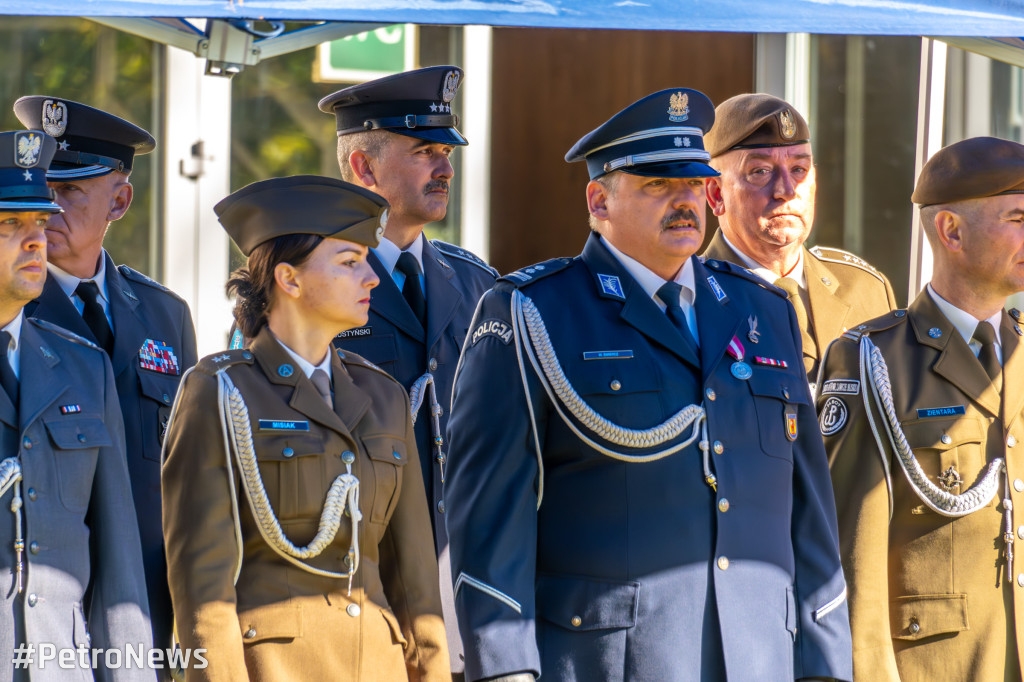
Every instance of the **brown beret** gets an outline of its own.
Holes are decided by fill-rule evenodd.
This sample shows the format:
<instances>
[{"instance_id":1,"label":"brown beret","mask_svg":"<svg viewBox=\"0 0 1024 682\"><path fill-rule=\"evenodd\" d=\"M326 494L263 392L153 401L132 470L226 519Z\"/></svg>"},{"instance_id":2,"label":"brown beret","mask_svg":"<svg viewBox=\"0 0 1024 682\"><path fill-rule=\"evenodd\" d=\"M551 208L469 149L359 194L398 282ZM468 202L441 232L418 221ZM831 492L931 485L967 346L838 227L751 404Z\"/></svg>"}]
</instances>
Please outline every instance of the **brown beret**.
<instances>
[{"instance_id":1,"label":"brown beret","mask_svg":"<svg viewBox=\"0 0 1024 682\"><path fill-rule=\"evenodd\" d=\"M975 137L952 144L936 152L927 162L921 172L911 199L913 203L923 206L950 203L1005 194L1024 193L1024 145L1007 140L991 137Z\"/></svg>"},{"instance_id":2,"label":"brown beret","mask_svg":"<svg viewBox=\"0 0 1024 682\"><path fill-rule=\"evenodd\" d=\"M271 179L253 183L233 193L219 202L214 209L225 230L246 257L260 244L276 237L292 234L310 234L337 238L372 247L377 246L383 233L388 203L384 198L371 191L347 182L326 177L306 175Z\"/></svg>"},{"instance_id":3,"label":"brown beret","mask_svg":"<svg viewBox=\"0 0 1024 682\"><path fill-rule=\"evenodd\" d=\"M785 101L769 94L759 93L748 93L731 97L716 107L714 126L704 139L706 149L713 158L733 149L786 146L810 142L810 134L808 126L801 114Z\"/></svg>"}]
</instances>

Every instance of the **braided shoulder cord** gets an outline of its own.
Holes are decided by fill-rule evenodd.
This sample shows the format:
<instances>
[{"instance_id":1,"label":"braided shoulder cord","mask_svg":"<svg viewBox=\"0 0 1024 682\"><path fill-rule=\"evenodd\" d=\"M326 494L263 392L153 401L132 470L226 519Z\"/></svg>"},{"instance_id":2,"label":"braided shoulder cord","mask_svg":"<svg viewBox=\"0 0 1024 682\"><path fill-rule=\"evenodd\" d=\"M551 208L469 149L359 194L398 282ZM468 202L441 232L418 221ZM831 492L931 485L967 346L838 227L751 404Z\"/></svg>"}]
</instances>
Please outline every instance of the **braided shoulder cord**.
<instances>
[{"instance_id":1,"label":"braided shoulder cord","mask_svg":"<svg viewBox=\"0 0 1024 682\"><path fill-rule=\"evenodd\" d=\"M427 372L417 379L409 389L410 405L410 412L413 425L415 424L424 400L429 397L428 403L430 412L432 437L434 458L439 464L441 484L445 483L445 468L446 458L443 451L444 441L444 435L441 430L440 423L440 417L442 413L442 409L437 399L436 388L436 381L431 373Z\"/></svg>"},{"instance_id":2,"label":"braided shoulder cord","mask_svg":"<svg viewBox=\"0 0 1024 682\"><path fill-rule=\"evenodd\" d=\"M21 490L22 472L20 460L15 456L0 460L0 497L10 489L14 489L10 506L10 510L14 516L15 528L13 547L15 554L15 581L14 590L20 594L23 590L23 579L24 567L23 556L25 545L23 534L23 519Z\"/></svg>"},{"instance_id":3,"label":"braided shoulder cord","mask_svg":"<svg viewBox=\"0 0 1024 682\"><path fill-rule=\"evenodd\" d=\"M997 458L988 464L981 479L967 491L957 496L941 489L930 480L921 467L913 453L897 418L887 366L881 351L865 336L862 340L862 353L867 353L868 367L872 388L885 416L885 424L896 458L913 490L928 507L939 514L949 517L963 517L988 505L998 491L999 477L1005 466L1004 458Z\"/></svg>"},{"instance_id":4,"label":"braided shoulder cord","mask_svg":"<svg viewBox=\"0 0 1024 682\"><path fill-rule=\"evenodd\" d=\"M347 465L348 471L335 479L327 494L316 535L306 547L298 548L285 535L269 501L257 463L247 407L240 393L225 372L221 371L218 376L223 388L222 408L230 425L231 444L241 473L240 478L261 535L273 550L291 563L311 573L332 578L348 578L351 591L351 582L359 563L358 524L362 517L359 508L359 481L351 472L351 464ZM333 541L339 529L342 517L347 512L351 520L352 536L348 557L348 573L339 573L313 567L303 561L320 555Z\"/></svg>"}]
</instances>

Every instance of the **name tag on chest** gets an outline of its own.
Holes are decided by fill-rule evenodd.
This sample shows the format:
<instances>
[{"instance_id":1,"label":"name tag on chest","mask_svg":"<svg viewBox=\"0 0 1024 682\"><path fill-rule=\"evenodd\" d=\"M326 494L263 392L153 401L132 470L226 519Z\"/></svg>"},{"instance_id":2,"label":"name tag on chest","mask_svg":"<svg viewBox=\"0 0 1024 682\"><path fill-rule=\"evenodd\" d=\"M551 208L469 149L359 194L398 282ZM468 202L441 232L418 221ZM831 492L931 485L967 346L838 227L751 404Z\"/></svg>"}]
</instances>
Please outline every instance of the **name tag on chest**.
<instances>
[{"instance_id":1,"label":"name tag on chest","mask_svg":"<svg viewBox=\"0 0 1024 682\"><path fill-rule=\"evenodd\" d=\"M965 415L965 405L917 409L917 415L919 419L937 417L941 417L961 415Z\"/></svg>"},{"instance_id":2,"label":"name tag on chest","mask_svg":"<svg viewBox=\"0 0 1024 682\"><path fill-rule=\"evenodd\" d=\"M308 432L310 429L308 421L273 420L263 419L258 419L258 425L260 432Z\"/></svg>"}]
</instances>

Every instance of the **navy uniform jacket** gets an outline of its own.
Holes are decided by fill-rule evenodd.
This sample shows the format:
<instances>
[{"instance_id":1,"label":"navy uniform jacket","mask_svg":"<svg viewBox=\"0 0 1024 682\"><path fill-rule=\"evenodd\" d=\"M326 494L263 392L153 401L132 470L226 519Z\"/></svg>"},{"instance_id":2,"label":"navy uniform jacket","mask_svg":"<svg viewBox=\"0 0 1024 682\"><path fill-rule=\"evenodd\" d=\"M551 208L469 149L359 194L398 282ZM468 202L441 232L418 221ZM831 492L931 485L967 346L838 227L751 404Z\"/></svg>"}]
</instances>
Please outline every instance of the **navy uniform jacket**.
<instances>
[{"instance_id":1,"label":"navy uniform jacket","mask_svg":"<svg viewBox=\"0 0 1024 682\"><path fill-rule=\"evenodd\" d=\"M625 680L666 682L699 680L786 681L815 675L851 680L850 636L829 472L803 369L795 314L779 290L727 262L693 260L701 358L699 362L666 316L593 233L580 258L552 260L504 278L481 301L462 360L449 425L451 453L446 492L457 612L465 649L468 681L526 670L559 681ZM576 436L557 413L528 360L521 375L510 316L510 297L516 288L531 299L544 318L558 360L575 391L599 414L622 427L646 429L659 424L689 404L705 404L717 494L706 482L697 442L657 462L627 463L602 454ZM733 376L727 348L734 336L742 342L753 375L745 382ZM528 382L544 469L538 464L521 376ZM602 446L632 454L648 454L661 449L632 450L611 445L569 416L565 417ZM757 316L758 344L748 340L749 316ZM787 368L754 363L754 355L787 362ZM691 429L660 448L686 440Z\"/></svg>"},{"instance_id":2,"label":"navy uniform jacket","mask_svg":"<svg viewBox=\"0 0 1024 682\"><path fill-rule=\"evenodd\" d=\"M172 618L161 519L160 476L161 443L181 375L197 362L195 332L188 304L164 287L126 266L116 267L105 251L107 284L115 343L111 360L125 428L127 460L142 545L155 641L158 646L166 649L171 640ZM91 341L96 339L69 297L65 295L55 278L48 277L41 296L26 306L25 314L55 323ZM152 355L156 345L151 342L169 347L176 361L178 374L145 369L141 353Z\"/></svg>"},{"instance_id":3,"label":"navy uniform jacket","mask_svg":"<svg viewBox=\"0 0 1024 682\"><path fill-rule=\"evenodd\" d=\"M19 457L23 476L20 489L23 508L23 592L15 590L15 519L10 510L15 489L7 490L0 498L0 678L2 682L18 681L154 680L153 670L124 667L125 645L137 648L152 638L138 531L132 515L124 513L132 501L126 460L124 434L110 363L101 349L44 321L25 319L20 336L19 406L15 407L5 391L0 390L0 458ZM102 656L95 672L85 668L62 669L54 659L40 667L40 645L46 643L60 648L122 649L122 669L104 669ZM10 664L16 643L36 646L35 667L18 671Z\"/></svg>"}]
</instances>

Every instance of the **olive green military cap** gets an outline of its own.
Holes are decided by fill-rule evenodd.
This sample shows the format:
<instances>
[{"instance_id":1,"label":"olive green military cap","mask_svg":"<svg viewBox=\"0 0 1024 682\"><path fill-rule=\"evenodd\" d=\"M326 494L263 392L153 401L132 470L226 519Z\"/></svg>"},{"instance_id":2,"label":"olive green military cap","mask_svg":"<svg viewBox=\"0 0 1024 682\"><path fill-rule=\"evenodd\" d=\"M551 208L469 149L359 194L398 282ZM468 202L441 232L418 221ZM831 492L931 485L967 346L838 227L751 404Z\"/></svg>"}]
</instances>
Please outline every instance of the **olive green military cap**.
<instances>
[{"instance_id":1,"label":"olive green military cap","mask_svg":"<svg viewBox=\"0 0 1024 682\"><path fill-rule=\"evenodd\" d=\"M747 93L731 97L716 107L714 126L704 139L706 149L713 158L731 150L798 145L809 142L810 136L808 125L800 113L785 101L769 94L759 93Z\"/></svg>"},{"instance_id":2,"label":"olive green military cap","mask_svg":"<svg viewBox=\"0 0 1024 682\"><path fill-rule=\"evenodd\" d=\"M1024 145L1003 139L991 137L975 137L952 144L936 152L925 165L919 177L911 199L913 203L925 206L950 203L1007 194L1024 194Z\"/></svg>"},{"instance_id":3,"label":"olive green military cap","mask_svg":"<svg viewBox=\"0 0 1024 682\"><path fill-rule=\"evenodd\" d=\"M321 176L304 175L270 179L253 183L224 198L214 208L220 223L245 256L249 256L258 245L276 237L292 234L310 234L342 239L371 247L377 246L384 231L388 203L384 198L369 190L343 181Z\"/></svg>"}]
</instances>

